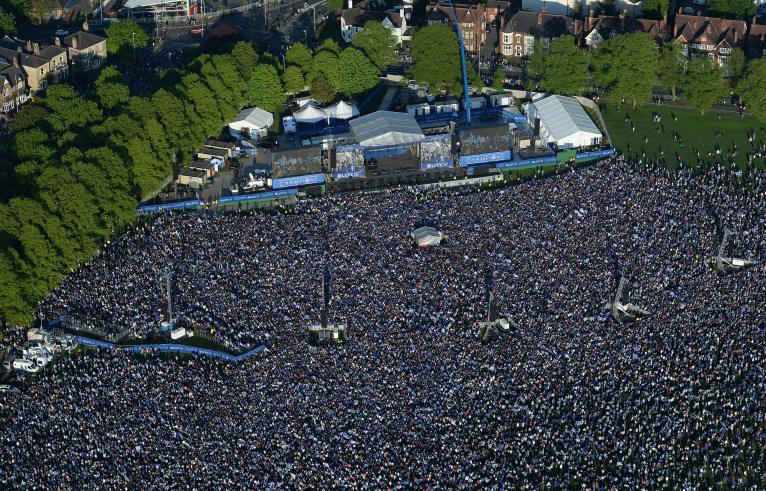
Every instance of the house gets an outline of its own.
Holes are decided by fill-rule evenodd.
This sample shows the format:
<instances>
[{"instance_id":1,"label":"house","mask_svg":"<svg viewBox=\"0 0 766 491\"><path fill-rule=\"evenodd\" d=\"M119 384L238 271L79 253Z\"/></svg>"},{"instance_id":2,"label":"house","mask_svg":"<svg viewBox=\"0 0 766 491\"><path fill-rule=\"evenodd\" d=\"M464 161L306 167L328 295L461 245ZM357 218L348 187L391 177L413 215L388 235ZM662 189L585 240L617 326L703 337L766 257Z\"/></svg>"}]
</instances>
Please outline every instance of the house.
<instances>
[{"instance_id":1,"label":"house","mask_svg":"<svg viewBox=\"0 0 766 491\"><path fill-rule=\"evenodd\" d=\"M511 2L504 0L488 0L485 6L485 22L489 23L493 22L497 19L499 19L501 23L504 19L507 12L510 7Z\"/></svg>"},{"instance_id":2,"label":"house","mask_svg":"<svg viewBox=\"0 0 766 491\"><path fill-rule=\"evenodd\" d=\"M193 170L204 171L206 177L213 177L217 169L217 165L213 162L196 160L190 163L189 168Z\"/></svg>"},{"instance_id":3,"label":"house","mask_svg":"<svg viewBox=\"0 0 766 491\"><path fill-rule=\"evenodd\" d=\"M568 34L575 35L581 28L579 22L570 17L562 15L519 11L511 17L502 29L500 44L501 53L505 56L522 57L529 56L534 52L536 39L540 39L543 50L547 51L551 39Z\"/></svg>"},{"instance_id":4,"label":"house","mask_svg":"<svg viewBox=\"0 0 766 491\"><path fill-rule=\"evenodd\" d=\"M229 153L226 149L214 148L207 146L197 152L197 158L201 160L214 159L219 159L225 162L229 157Z\"/></svg>"},{"instance_id":5,"label":"house","mask_svg":"<svg viewBox=\"0 0 766 491\"><path fill-rule=\"evenodd\" d=\"M486 21L485 6L481 4L469 5L455 4L455 13L460 26L465 49L471 52L478 52L486 39L486 30L485 32ZM430 25L438 23L454 26L454 20L451 5L447 2L431 2L426 6L425 15L426 22Z\"/></svg>"},{"instance_id":6,"label":"house","mask_svg":"<svg viewBox=\"0 0 766 491\"><path fill-rule=\"evenodd\" d=\"M617 16L597 16L591 15L585 18L585 22L584 29L581 34L582 39L581 43L591 51L595 51L602 42L615 36L621 34L627 34L637 32L644 32L654 39L657 43L661 43L664 39L667 27L666 19L661 21L646 19L635 19L624 12Z\"/></svg>"},{"instance_id":7,"label":"house","mask_svg":"<svg viewBox=\"0 0 766 491\"><path fill-rule=\"evenodd\" d=\"M602 134L577 100L571 97L556 95L550 95L536 101L527 103L525 107L529 127L536 129L536 136L546 143L556 145L559 149L595 146L601 143Z\"/></svg>"},{"instance_id":8,"label":"house","mask_svg":"<svg viewBox=\"0 0 766 491\"><path fill-rule=\"evenodd\" d=\"M683 15L680 10L676 16L673 34L673 39L678 43L685 54L690 57L699 56L708 56L721 67L725 67L731 51L736 47L743 48L746 35L746 21L714 18L698 15Z\"/></svg>"},{"instance_id":9,"label":"house","mask_svg":"<svg viewBox=\"0 0 766 491\"><path fill-rule=\"evenodd\" d=\"M757 24L757 17L754 16L748 32L747 41L747 53L750 58L756 58L766 56L766 24Z\"/></svg>"},{"instance_id":10,"label":"house","mask_svg":"<svg viewBox=\"0 0 766 491\"><path fill-rule=\"evenodd\" d=\"M23 70L19 67L18 58L14 56L9 61L7 58L0 56L0 113L8 113L12 111L28 99L28 89L26 83L26 77Z\"/></svg>"},{"instance_id":11,"label":"house","mask_svg":"<svg viewBox=\"0 0 766 491\"><path fill-rule=\"evenodd\" d=\"M106 38L84 31L80 31L63 38L57 43L68 50L70 62L74 70L81 72L86 72L100 68L106 62L107 56L107 42Z\"/></svg>"},{"instance_id":12,"label":"house","mask_svg":"<svg viewBox=\"0 0 766 491\"><path fill-rule=\"evenodd\" d=\"M578 4L580 8L580 13L585 16L598 13L601 8L601 0L522 0L522 11L539 12L562 15L577 15ZM642 0L614 0L612 3L616 12L621 12L626 11L634 18L639 16L642 12Z\"/></svg>"},{"instance_id":13,"label":"house","mask_svg":"<svg viewBox=\"0 0 766 491\"><path fill-rule=\"evenodd\" d=\"M345 42L350 43L356 34L362 30L366 22L374 20L379 22L390 31L399 44L411 38L405 35L408 25L407 20L410 16L411 10L411 5L401 5L391 10L386 10L386 3L381 0L365 0L352 7L352 0L348 0L348 7L341 12L341 35Z\"/></svg>"},{"instance_id":14,"label":"house","mask_svg":"<svg viewBox=\"0 0 766 491\"><path fill-rule=\"evenodd\" d=\"M59 83L69 78L69 68L66 50L56 46L45 46L41 47L39 43L34 43L6 36L0 42L0 56L9 63L14 64L22 70L29 91L33 94L45 89L49 83Z\"/></svg>"}]
</instances>

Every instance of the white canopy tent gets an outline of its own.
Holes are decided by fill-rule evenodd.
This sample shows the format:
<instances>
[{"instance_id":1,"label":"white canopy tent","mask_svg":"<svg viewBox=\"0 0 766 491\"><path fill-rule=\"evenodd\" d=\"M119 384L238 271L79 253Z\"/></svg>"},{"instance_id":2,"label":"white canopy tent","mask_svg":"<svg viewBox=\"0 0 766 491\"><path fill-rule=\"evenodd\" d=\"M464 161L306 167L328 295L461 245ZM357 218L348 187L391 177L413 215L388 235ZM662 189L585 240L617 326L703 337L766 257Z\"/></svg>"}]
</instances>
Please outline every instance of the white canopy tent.
<instances>
[{"instance_id":1,"label":"white canopy tent","mask_svg":"<svg viewBox=\"0 0 766 491\"><path fill-rule=\"evenodd\" d=\"M601 132L577 100L571 97L556 95L546 97L525 105L529 126L534 128L536 118L540 119L540 137L547 143L554 143L560 148L577 148L600 144L602 136Z\"/></svg>"},{"instance_id":2,"label":"white canopy tent","mask_svg":"<svg viewBox=\"0 0 766 491\"><path fill-rule=\"evenodd\" d=\"M327 119L328 116L325 111L321 109L316 107L312 104L306 104L303 108L293 113L293 116L297 122L302 123L315 123Z\"/></svg>"},{"instance_id":3,"label":"white canopy tent","mask_svg":"<svg viewBox=\"0 0 766 491\"><path fill-rule=\"evenodd\" d=\"M341 100L337 103L324 109L324 110L328 117L336 119L348 120L359 115L360 113L356 105L345 102Z\"/></svg>"},{"instance_id":4,"label":"white canopy tent","mask_svg":"<svg viewBox=\"0 0 766 491\"><path fill-rule=\"evenodd\" d=\"M350 121L351 130L355 138L361 145L372 146L399 145L413 143L423 140L424 134L412 114L387 111L377 111Z\"/></svg>"},{"instance_id":5,"label":"white canopy tent","mask_svg":"<svg viewBox=\"0 0 766 491\"><path fill-rule=\"evenodd\" d=\"M229 124L229 129L239 134L246 132L251 135L264 134L274 122L272 114L258 107L243 109Z\"/></svg>"}]
</instances>

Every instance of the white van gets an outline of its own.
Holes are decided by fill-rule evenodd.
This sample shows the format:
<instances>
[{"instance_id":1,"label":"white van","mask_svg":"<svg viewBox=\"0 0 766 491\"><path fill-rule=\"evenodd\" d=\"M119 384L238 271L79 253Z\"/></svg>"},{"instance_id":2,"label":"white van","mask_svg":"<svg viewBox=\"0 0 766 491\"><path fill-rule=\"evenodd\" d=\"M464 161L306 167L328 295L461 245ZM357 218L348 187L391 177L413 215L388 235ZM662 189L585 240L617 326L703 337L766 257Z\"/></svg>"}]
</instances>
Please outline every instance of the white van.
<instances>
[{"instance_id":1,"label":"white van","mask_svg":"<svg viewBox=\"0 0 766 491\"><path fill-rule=\"evenodd\" d=\"M16 370L25 372L30 373L35 373L39 372L40 368L36 363L31 360L23 359L15 359L13 362L13 369Z\"/></svg>"}]
</instances>

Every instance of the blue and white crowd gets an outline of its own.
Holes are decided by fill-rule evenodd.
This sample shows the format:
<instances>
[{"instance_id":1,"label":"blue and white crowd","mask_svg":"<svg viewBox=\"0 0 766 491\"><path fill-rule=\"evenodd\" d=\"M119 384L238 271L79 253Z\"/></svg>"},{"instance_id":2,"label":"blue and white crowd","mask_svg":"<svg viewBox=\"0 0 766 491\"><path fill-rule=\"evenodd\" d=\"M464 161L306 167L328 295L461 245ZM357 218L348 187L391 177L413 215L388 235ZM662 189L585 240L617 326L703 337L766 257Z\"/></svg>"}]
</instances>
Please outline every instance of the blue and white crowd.
<instances>
[{"instance_id":1,"label":"blue and white crowd","mask_svg":"<svg viewBox=\"0 0 766 491\"><path fill-rule=\"evenodd\" d=\"M42 305L47 319L66 314L104 329L154 330L162 318L164 274L172 273L174 310L243 350L269 338L270 348L238 365L203 358L179 359L98 352L66 356L19 395L0 397L0 488L47 488L456 489L635 489L766 488L766 195L764 175L754 170L745 179L716 168L699 174L654 169L615 157L583 169L500 189L459 191L398 189L372 194L330 195L274 214L167 214L127 232L84 268L75 272ZM327 266L332 273L332 321L348 324L348 343L314 348L306 343L306 326L318 321L320 272ZM477 322L485 317L485 272L492 271L498 310L518 323L516 330L487 345L477 341ZM737 255L761 261L757 268L720 276L704 263L717 253L723 228L737 232L732 242ZM635 323L615 323L603 308L614 295L620 276L630 278L630 300L650 311L652 316ZM409 235L414 222L434 220L446 238L438 248L414 249Z\"/></svg>"}]
</instances>

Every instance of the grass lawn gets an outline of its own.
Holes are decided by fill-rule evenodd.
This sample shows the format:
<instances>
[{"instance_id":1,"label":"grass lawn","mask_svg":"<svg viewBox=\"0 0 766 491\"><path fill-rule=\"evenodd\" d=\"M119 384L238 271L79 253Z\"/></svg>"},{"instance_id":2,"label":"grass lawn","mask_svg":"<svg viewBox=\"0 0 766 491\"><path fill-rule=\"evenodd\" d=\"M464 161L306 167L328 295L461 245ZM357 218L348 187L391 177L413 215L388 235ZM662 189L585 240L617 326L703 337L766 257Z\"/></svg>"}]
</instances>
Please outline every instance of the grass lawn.
<instances>
[{"instance_id":1,"label":"grass lawn","mask_svg":"<svg viewBox=\"0 0 766 491\"><path fill-rule=\"evenodd\" d=\"M733 159L740 168L744 168L746 161L746 153L752 147L747 139L748 131L755 131L759 140L763 138L763 124L752 116L741 118L736 114L720 114L707 113L701 116L697 110L660 108L655 106L647 106L634 110L627 104L609 103L603 115L614 147L626 155L640 159L642 151L646 152L647 159L654 160L660 157L663 149L665 158L670 168L676 168L679 155L685 164L696 166L698 161L695 149L699 151L703 162L711 163L717 161L728 162L731 151L736 144L737 152ZM662 118L661 123L654 123L652 115L656 111ZM675 141L673 135L674 130L681 136L681 142ZM716 154L716 147L721 149L720 155ZM676 114L677 122L673 119L672 114ZM625 121L627 115L631 118L629 122ZM635 132L631 128L631 124L635 126ZM721 136L715 136L720 130ZM664 132L657 131L664 127ZM712 156L708 156L708 152L712 152Z\"/></svg>"}]
</instances>

